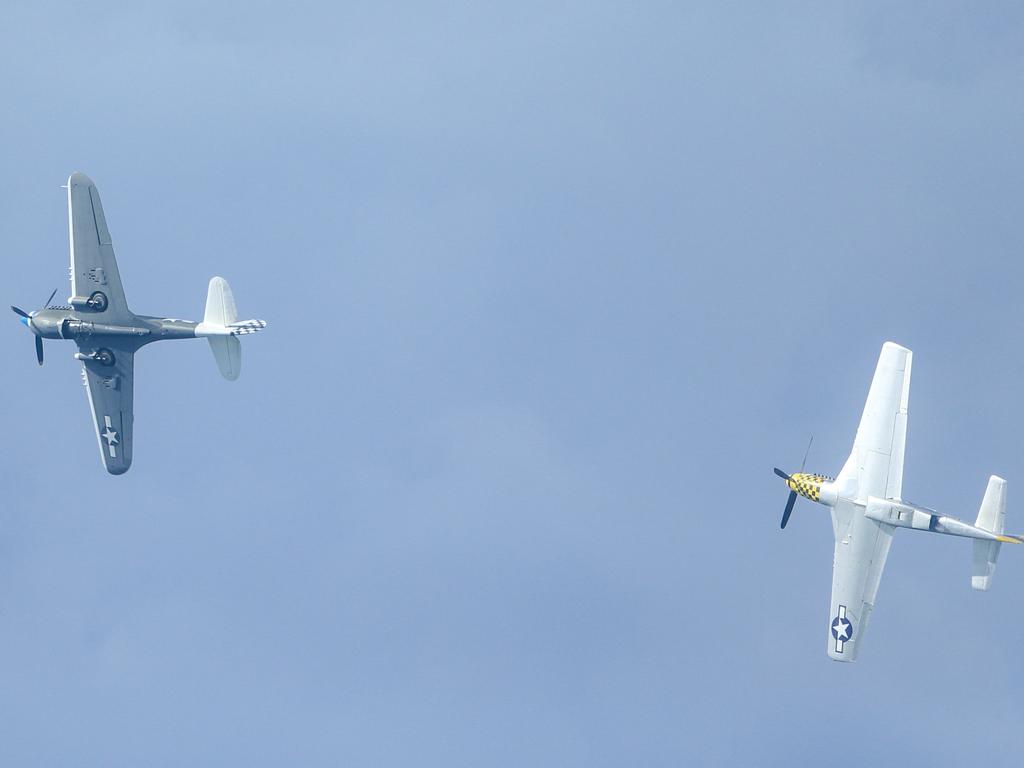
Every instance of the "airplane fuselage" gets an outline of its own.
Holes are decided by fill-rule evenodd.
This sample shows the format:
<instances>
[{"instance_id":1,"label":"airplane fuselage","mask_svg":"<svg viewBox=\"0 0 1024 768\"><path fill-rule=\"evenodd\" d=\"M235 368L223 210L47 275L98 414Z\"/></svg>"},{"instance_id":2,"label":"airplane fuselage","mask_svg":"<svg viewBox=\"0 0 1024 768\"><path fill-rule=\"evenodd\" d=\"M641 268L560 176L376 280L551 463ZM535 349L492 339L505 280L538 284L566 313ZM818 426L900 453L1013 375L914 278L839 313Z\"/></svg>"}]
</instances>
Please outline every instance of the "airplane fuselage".
<instances>
[{"instance_id":1,"label":"airplane fuselage","mask_svg":"<svg viewBox=\"0 0 1024 768\"><path fill-rule=\"evenodd\" d=\"M81 346L102 346L104 337L117 338L122 345L127 342L136 348L160 340L195 338L199 323L193 321L133 315L131 322L114 324L91 321L89 314L66 308L49 308L32 313L29 318L23 318L23 322L37 335L45 339L59 339L74 340Z\"/></svg>"},{"instance_id":2,"label":"airplane fuselage","mask_svg":"<svg viewBox=\"0 0 1024 768\"><path fill-rule=\"evenodd\" d=\"M896 527L970 538L1011 543L1020 543L1020 537L997 534L953 517L942 515L929 508L894 499L886 499L870 496L865 499L851 498L831 477L808 473L796 473L786 482L790 489L805 498L831 508L842 501L854 506L865 518Z\"/></svg>"}]
</instances>

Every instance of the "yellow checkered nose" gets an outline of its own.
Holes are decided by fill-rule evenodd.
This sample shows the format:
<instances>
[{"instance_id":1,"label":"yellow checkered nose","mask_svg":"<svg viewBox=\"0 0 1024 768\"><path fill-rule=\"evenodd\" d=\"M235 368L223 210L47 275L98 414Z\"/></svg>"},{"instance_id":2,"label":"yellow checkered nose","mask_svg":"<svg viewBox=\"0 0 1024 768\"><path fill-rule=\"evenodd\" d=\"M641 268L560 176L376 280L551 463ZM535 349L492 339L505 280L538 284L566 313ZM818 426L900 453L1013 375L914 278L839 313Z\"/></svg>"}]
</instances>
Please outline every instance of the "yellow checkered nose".
<instances>
[{"instance_id":1,"label":"yellow checkered nose","mask_svg":"<svg viewBox=\"0 0 1024 768\"><path fill-rule=\"evenodd\" d=\"M791 476L787 483L788 487L793 491L806 498L813 501L818 502L820 499L822 483L829 480L826 476L804 473L796 473Z\"/></svg>"}]
</instances>

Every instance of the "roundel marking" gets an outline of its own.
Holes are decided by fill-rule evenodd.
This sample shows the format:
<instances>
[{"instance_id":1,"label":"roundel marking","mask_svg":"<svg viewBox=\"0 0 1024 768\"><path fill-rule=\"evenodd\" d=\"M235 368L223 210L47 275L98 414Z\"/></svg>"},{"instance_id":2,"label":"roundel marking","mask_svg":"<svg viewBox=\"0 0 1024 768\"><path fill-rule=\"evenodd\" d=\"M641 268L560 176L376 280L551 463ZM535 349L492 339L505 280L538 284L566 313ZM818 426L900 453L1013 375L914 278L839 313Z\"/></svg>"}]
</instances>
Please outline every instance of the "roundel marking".
<instances>
[{"instance_id":1,"label":"roundel marking","mask_svg":"<svg viewBox=\"0 0 1024 768\"><path fill-rule=\"evenodd\" d=\"M838 641L847 642L853 639L853 627L851 622L846 618L842 616L837 616L833 621L831 627L831 632L834 638Z\"/></svg>"}]
</instances>

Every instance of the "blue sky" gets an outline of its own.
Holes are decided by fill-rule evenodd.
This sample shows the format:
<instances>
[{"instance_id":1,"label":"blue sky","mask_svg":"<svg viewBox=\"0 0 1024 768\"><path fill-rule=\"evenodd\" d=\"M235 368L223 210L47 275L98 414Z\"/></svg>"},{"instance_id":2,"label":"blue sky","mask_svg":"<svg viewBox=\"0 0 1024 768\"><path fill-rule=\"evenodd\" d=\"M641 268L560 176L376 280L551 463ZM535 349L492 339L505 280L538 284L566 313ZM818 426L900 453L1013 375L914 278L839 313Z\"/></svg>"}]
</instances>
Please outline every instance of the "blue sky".
<instances>
[{"instance_id":1,"label":"blue sky","mask_svg":"<svg viewBox=\"0 0 1024 768\"><path fill-rule=\"evenodd\" d=\"M982 755L993 767L1019 764L1022 552L1006 550L991 593L972 593L967 543L903 532L896 537L862 659L850 667L826 659L832 533L825 510L800 502L784 535L777 528L786 494L771 466L797 467L809 434L816 437L807 468L835 473L848 452L881 342L892 338L916 351L904 495L971 520L991 472L1009 479L1009 528L1024 531L1015 489L1024 479L1021 333L1024 14L1016 3L932 3L634 3L223 3L25 4L0 11L5 185L0 188L8 302L32 308L67 280L66 176L81 169L99 184L130 304L138 312L198 318L211 274L229 278L242 315L267 318L269 331L246 341L242 379L223 382L204 342L149 347L137 357L135 465L124 478L103 474L71 346L50 342L42 370L16 317L0 328L7 359L0 395L9 406L4 501L0 514L0 762L12 765L398 765L963 764Z\"/></svg>"}]
</instances>

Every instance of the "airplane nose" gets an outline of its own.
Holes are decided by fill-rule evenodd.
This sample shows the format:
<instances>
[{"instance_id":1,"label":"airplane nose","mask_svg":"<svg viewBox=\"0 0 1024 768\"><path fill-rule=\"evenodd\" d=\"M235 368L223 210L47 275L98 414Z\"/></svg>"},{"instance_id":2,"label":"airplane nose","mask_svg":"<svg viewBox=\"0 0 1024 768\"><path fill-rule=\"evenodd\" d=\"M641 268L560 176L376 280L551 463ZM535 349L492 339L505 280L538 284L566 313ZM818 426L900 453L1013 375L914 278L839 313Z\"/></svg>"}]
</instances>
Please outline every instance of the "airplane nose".
<instances>
[{"instance_id":1,"label":"airplane nose","mask_svg":"<svg viewBox=\"0 0 1024 768\"><path fill-rule=\"evenodd\" d=\"M21 323L25 325L26 327L30 327L29 318L23 316L19 318Z\"/></svg>"}]
</instances>

